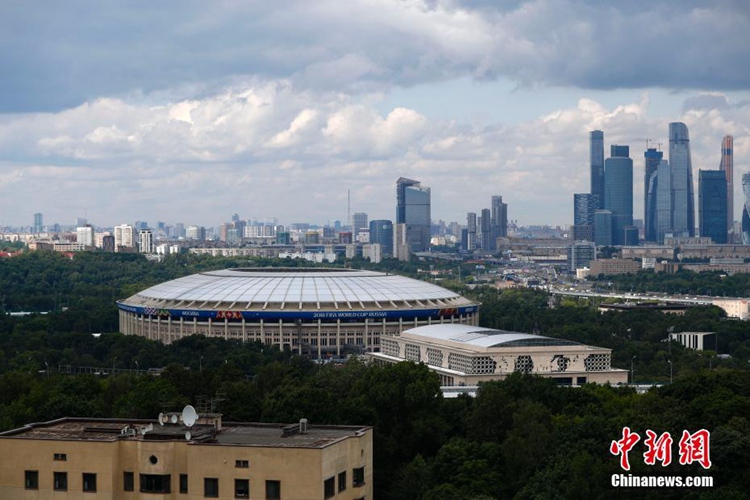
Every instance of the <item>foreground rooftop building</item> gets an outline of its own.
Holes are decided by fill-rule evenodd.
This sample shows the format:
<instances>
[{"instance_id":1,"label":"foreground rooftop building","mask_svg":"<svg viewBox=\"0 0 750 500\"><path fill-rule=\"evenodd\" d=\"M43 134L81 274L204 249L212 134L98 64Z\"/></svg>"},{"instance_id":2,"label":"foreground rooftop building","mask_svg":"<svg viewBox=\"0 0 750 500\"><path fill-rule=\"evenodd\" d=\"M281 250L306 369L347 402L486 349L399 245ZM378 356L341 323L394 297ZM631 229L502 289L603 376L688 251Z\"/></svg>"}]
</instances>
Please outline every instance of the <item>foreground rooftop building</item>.
<instances>
[{"instance_id":1,"label":"foreground rooftop building","mask_svg":"<svg viewBox=\"0 0 750 500\"><path fill-rule=\"evenodd\" d=\"M381 353L370 353L370 357L377 362L394 363L405 361L423 362L440 375L442 386L475 385L479 382L502 379L514 372L538 375L554 379L558 383L566 385L589 383L627 383L628 370L615 369L611 368L611 350L582 344L567 340L523 333L505 331L473 326L453 324L418 327L404 331L400 336L381 339Z\"/></svg>"},{"instance_id":2,"label":"foreground rooftop building","mask_svg":"<svg viewBox=\"0 0 750 500\"><path fill-rule=\"evenodd\" d=\"M221 415L209 415L188 428L180 423L176 414L166 415L169 424L161 425L157 421L135 420L68 418L33 424L0 434L0 445L6 458L0 462L0 498L5 500L66 498L107 499L173 498L284 499L372 499L373 495L372 429L368 427L307 425L306 421L291 425L221 423Z\"/></svg>"}]
</instances>

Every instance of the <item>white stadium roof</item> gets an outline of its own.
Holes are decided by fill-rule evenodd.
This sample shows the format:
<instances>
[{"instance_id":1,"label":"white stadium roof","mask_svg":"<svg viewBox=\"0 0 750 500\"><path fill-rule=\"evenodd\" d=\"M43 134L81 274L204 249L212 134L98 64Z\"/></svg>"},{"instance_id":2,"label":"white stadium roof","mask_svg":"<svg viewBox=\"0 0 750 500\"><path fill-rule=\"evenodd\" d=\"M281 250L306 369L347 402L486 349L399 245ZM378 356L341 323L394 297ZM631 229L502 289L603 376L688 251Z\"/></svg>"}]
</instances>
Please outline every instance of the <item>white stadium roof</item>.
<instances>
[{"instance_id":1,"label":"white stadium roof","mask_svg":"<svg viewBox=\"0 0 750 500\"><path fill-rule=\"evenodd\" d=\"M253 309L266 307L272 304L274 309L318 309L322 308L363 309L367 308L384 309L451 307L470 305L474 303L456 293L433 284L397 275L371 271L330 268L239 268L199 273L170 281L149 288L121 302L132 305L146 305L152 307Z\"/></svg>"},{"instance_id":2,"label":"white stadium roof","mask_svg":"<svg viewBox=\"0 0 750 500\"><path fill-rule=\"evenodd\" d=\"M435 324L405 330L401 335L412 335L424 337L428 339L457 342L471 346L484 348L493 347L544 346L583 345L572 341L538 335L500 330L468 325L456 324Z\"/></svg>"}]
</instances>

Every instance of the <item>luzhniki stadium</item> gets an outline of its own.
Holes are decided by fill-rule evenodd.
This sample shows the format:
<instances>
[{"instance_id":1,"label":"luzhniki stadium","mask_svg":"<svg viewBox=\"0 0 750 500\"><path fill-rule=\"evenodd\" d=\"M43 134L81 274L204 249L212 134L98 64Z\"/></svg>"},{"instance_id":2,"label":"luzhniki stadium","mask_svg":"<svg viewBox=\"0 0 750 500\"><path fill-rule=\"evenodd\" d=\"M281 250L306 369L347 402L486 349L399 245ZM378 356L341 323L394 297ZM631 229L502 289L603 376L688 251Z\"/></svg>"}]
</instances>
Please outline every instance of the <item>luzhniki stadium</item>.
<instances>
[{"instance_id":1,"label":"luzhniki stadium","mask_svg":"<svg viewBox=\"0 0 750 500\"><path fill-rule=\"evenodd\" d=\"M167 343L195 334L247 341L258 341L303 354L321 357L349 352L379 352L381 337L398 335L405 329L440 323L478 325L479 304L451 291L433 284L393 274L370 271L331 268L236 268L196 274L159 284L118 302L121 333L142 336Z\"/></svg>"}]
</instances>

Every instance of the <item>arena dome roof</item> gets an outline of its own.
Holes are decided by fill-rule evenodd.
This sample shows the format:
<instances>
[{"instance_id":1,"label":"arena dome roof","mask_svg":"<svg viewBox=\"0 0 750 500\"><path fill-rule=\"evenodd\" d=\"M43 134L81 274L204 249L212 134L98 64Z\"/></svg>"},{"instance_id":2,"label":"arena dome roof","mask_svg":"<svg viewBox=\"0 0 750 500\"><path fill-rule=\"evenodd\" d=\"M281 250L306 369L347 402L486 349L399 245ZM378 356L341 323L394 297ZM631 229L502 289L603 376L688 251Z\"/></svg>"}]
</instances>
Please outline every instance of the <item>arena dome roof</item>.
<instances>
[{"instance_id":1,"label":"arena dome roof","mask_svg":"<svg viewBox=\"0 0 750 500\"><path fill-rule=\"evenodd\" d=\"M229 311L272 310L292 311L311 310L398 310L409 309L471 307L477 304L451 291L433 284L397 275L372 271L331 268L236 268L201 273L173 280L154 286L118 303L121 309L138 308L177 309L220 309Z\"/></svg>"}]
</instances>

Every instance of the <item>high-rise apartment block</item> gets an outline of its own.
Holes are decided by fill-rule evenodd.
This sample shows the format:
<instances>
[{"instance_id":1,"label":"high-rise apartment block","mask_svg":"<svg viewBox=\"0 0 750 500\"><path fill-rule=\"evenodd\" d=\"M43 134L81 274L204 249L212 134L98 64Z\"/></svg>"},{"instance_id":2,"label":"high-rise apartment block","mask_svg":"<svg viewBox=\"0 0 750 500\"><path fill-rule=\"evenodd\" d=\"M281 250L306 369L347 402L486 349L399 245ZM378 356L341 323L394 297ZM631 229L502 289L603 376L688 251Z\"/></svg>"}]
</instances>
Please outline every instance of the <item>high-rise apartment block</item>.
<instances>
[{"instance_id":1,"label":"high-rise apartment block","mask_svg":"<svg viewBox=\"0 0 750 500\"><path fill-rule=\"evenodd\" d=\"M133 226L125 224L114 227L115 251L117 252L126 251L135 247L135 232Z\"/></svg>"},{"instance_id":2,"label":"high-rise apartment block","mask_svg":"<svg viewBox=\"0 0 750 500\"><path fill-rule=\"evenodd\" d=\"M88 247L95 247L95 240L94 229L91 225L87 225L82 227L77 227L76 232L77 238L77 242Z\"/></svg>"},{"instance_id":3,"label":"high-rise apartment block","mask_svg":"<svg viewBox=\"0 0 750 500\"><path fill-rule=\"evenodd\" d=\"M503 202L502 196L492 196L491 203L491 226L494 250L497 249L496 241L498 237L507 237L508 215L507 211L509 206Z\"/></svg>"},{"instance_id":4,"label":"high-rise apartment block","mask_svg":"<svg viewBox=\"0 0 750 500\"><path fill-rule=\"evenodd\" d=\"M726 244L728 231L726 222L727 214L727 183L725 173L719 170L699 170L699 223L701 237L711 237L714 244Z\"/></svg>"}]
</instances>

